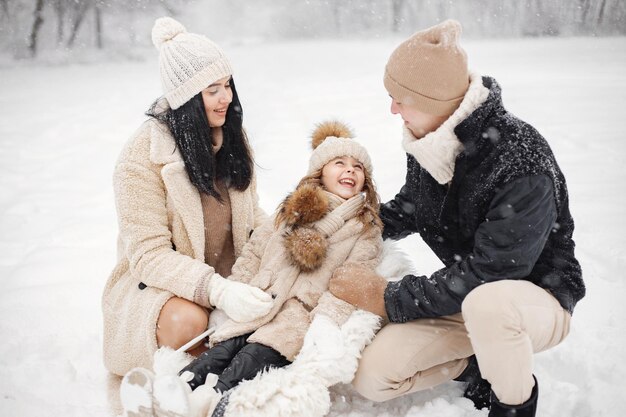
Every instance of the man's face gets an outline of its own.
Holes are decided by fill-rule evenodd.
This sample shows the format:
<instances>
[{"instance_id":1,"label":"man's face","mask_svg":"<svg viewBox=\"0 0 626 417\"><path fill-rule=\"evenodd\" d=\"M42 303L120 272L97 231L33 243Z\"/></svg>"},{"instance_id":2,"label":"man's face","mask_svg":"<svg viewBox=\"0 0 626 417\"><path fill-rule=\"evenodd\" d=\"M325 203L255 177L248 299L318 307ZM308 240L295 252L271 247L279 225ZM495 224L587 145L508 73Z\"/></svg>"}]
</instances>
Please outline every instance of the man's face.
<instances>
[{"instance_id":1,"label":"man's face","mask_svg":"<svg viewBox=\"0 0 626 417\"><path fill-rule=\"evenodd\" d=\"M415 137L419 139L424 137L427 134L437 129L450 116L438 116L426 113L423 112L409 105L401 103L392 97L391 107L390 109L392 114L399 114L402 118L405 124Z\"/></svg>"}]
</instances>

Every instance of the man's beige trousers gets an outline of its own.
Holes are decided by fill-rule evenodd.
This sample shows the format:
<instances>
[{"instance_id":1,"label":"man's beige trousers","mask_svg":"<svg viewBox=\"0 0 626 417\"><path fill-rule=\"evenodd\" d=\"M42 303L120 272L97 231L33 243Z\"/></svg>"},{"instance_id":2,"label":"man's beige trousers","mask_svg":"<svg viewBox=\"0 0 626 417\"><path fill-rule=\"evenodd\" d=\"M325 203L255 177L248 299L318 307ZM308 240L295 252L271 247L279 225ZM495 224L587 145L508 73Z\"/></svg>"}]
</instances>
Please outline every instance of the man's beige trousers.
<instances>
[{"instance_id":1,"label":"man's beige trousers","mask_svg":"<svg viewBox=\"0 0 626 417\"><path fill-rule=\"evenodd\" d=\"M503 403L513 405L522 403L529 398L534 384L532 373L533 353L548 349L560 343L568 334L571 316L550 293L528 281L503 280L481 285L468 294L462 305L462 313L430 319L422 319L400 324L389 324L383 327L363 353L353 384L358 392L367 398L376 401L384 401L409 393L429 388L453 379L460 375L467 365L467 357L476 354L482 376L489 381L496 396Z\"/></svg>"}]
</instances>

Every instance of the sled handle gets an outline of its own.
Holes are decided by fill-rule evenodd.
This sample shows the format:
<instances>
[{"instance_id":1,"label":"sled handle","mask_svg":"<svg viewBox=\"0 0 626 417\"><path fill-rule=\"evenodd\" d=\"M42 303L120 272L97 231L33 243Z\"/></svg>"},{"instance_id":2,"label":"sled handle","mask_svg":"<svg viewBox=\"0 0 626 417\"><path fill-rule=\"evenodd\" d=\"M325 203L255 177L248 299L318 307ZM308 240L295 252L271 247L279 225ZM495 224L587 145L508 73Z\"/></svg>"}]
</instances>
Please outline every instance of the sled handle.
<instances>
[{"instance_id":1,"label":"sled handle","mask_svg":"<svg viewBox=\"0 0 626 417\"><path fill-rule=\"evenodd\" d=\"M175 351L177 352L186 352L187 350L206 337L211 335L215 331L215 327L212 327L207 329L207 330L191 340L184 345Z\"/></svg>"}]
</instances>

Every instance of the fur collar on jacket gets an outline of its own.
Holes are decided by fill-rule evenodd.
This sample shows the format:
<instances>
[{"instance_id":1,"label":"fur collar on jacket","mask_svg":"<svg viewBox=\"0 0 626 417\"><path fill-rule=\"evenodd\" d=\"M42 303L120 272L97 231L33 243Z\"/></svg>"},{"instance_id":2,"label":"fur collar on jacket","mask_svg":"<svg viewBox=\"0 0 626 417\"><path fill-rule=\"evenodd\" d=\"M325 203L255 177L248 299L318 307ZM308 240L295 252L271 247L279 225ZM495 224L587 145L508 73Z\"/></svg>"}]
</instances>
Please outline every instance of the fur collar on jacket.
<instances>
[{"instance_id":1,"label":"fur collar on jacket","mask_svg":"<svg viewBox=\"0 0 626 417\"><path fill-rule=\"evenodd\" d=\"M489 91L482 83L482 76L473 72L470 76L470 85L459 107L439 128L420 139L415 138L409 129L404 125L403 130L403 147L405 151L415 157L419 164L440 184L447 184L452 180L456 158L463 150L463 146L455 134L455 128L487 99Z\"/></svg>"},{"instance_id":2,"label":"fur collar on jacket","mask_svg":"<svg viewBox=\"0 0 626 417\"><path fill-rule=\"evenodd\" d=\"M284 239L284 244L293 261L302 271L309 272L319 268L325 259L328 245L327 238L337 231L349 220L357 216L363 207L364 196L359 194L347 200L326 191L318 186L307 184L300 187L286 198L282 204L280 210L286 224Z\"/></svg>"}]
</instances>

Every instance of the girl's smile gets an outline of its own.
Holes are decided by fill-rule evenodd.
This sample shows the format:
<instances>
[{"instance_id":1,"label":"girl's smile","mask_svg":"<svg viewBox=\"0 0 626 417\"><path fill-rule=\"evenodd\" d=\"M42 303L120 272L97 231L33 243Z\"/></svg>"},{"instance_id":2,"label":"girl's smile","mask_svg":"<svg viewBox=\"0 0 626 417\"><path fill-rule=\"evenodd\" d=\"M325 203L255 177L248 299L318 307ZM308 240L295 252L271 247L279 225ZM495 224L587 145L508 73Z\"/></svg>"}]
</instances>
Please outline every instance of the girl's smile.
<instances>
[{"instance_id":1,"label":"girl's smile","mask_svg":"<svg viewBox=\"0 0 626 417\"><path fill-rule=\"evenodd\" d=\"M321 180L322 184L326 190L345 199L349 199L362 191L365 180L365 175L363 166L359 161L352 157L348 156L344 156L333 159L323 167Z\"/></svg>"}]
</instances>

